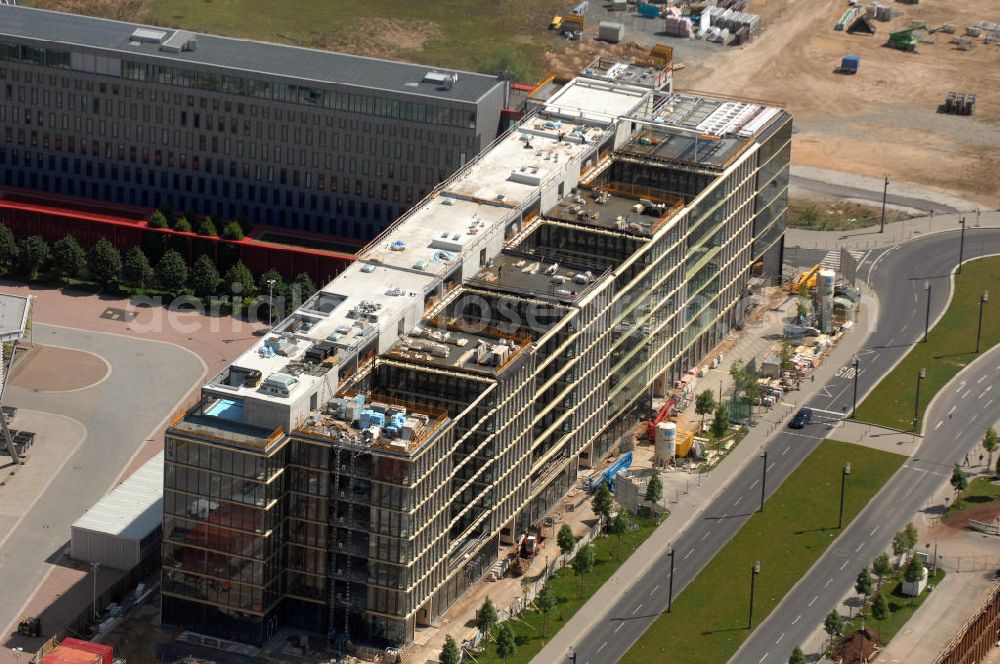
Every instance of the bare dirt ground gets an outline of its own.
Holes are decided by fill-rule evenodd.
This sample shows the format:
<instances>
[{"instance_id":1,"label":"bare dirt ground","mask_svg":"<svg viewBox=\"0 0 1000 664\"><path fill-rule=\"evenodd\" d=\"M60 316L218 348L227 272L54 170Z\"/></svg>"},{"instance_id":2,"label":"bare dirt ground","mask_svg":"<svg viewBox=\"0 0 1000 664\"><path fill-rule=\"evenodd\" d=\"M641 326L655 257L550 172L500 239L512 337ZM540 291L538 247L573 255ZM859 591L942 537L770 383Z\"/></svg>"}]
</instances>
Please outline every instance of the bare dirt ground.
<instances>
[{"instance_id":1,"label":"bare dirt ground","mask_svg":"<svg viewBox=\"0 0 1000 664\"><path fill-rule=\"evenodd\" d=\"M973 520L985 523L994 523L1000 516L1000 503L992 502L976 506L967 508L946 518L943 523L951 528L964 531Z\"/></svg>"},{"instance_id":2,"label":"bare dirt ground","mask_svg":"<svg viewBox=\"0 0 1000 664\"><path fill-rule=\"evenodd\" d=\"M620 44L612 44L592 40L577 42L558 52L546 52L543 57L547 70L556 75L561 81L575 76L599 56L610 58L632 59L648 55L650 49L633 42L624 42Z\"/></svg>"},{"instance_id":3,"label":"bare dirt ground","mask_svg":"<svg viewBox=\"0 0 1000 664\"><path fill-rule=\"evenodd\" d=\"M889 32L910 26L910 19L920 19L934 28L950 22L961 32L964 26L983 20L1000 22L1000 9L994 0L973 0L959 5L942 0L927 0L918 5L892 5L907 14L888 23L876 22L877 32L874 36L851 35L832 29L847 5L840 0L764 0L754 2L751 11L760 10L765 17L765 32L751 45L726 49L712 59L686 63L687 67L675 77L675 87L768 100L782 104L794 115L797 131L793 141L793 159L795 163L880 177L883 173L990 204L1000 200L1000 183L994 175L1000 167L1000 47L978 40L970 51L959 51L947 42L953 35L936 34L937 44L920 44L915 54L884 47ZM949 90L976 93L977 103L974 117L952 116L936 113ZM861 56L860 72L852 77L834 74L842 56L849 54Z\"/></svg>"},{"instance_id":4,"label":"bare dirt ground","mask_svg":"<svg viewBox=\"0 0 1000 664\"><path fill-rule=\"evenodd\" d=\"M15 367L11 374L11 383L20 387L37 391L67 391L85 388L103 379L108 373L108 365L96 355L72 349L37 345L33 348L28 348L22 357L20 350L15 357Z\"/></svg>"}]
</instances>

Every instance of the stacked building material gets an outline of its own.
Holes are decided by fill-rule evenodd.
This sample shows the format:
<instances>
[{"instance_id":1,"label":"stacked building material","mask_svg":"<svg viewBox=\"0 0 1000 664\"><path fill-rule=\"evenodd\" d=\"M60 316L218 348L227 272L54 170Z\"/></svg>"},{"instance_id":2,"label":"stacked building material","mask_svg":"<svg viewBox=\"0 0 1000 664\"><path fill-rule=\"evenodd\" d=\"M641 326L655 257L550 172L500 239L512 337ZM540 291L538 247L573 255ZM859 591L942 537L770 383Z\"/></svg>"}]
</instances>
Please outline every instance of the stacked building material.
<instances>
[{"instance_id":1,"label":"stacked building material","mask_svg":"<svg viewBox=\"0 0 1000 664\"><path fill-rule=\"evenodd\" d=\"M944 107L944 111L949 114L962 115L973 115L976 98L975 94L950 91L947 96Z\"/></svg>"},{"instance_id":2,"label":"stacked building material","mask_svg":"<svg viewBox=\"0 0 1000 664\"><path fill-rule=\"evenodd\" d=\"M693 25L690 18L682 16L679 9L675 7L669 7L665 13L665 26L664 31L668 36L689 38L693 36Z\"/></svg>"},{"instance_id":3,"label":"stacked building material","mask_svg":"<svg viewBox=\"0 0 1000 664\"><path fill-rule=\"evenodd\" d=\"M731 33L736 33L745 28L748 32L751 38L757 36L760 31L760 19L759 15L730 9L723 9L719 7L710 7L707 9L710 19L711 26L727 30Z\"/></svg>"},{"instance_id":4,"label":"stacked building material","mask_svg":"<svg viewBox=\"0 0 1000 664\"><path fill-rule=\"evenodd\" d=\"M858 16L861 10L857 7L849 7L843 14L835 26L835 30L840 31L844 31L848 25L852 23L854 19Z\"/></svg>"}]
</instances>

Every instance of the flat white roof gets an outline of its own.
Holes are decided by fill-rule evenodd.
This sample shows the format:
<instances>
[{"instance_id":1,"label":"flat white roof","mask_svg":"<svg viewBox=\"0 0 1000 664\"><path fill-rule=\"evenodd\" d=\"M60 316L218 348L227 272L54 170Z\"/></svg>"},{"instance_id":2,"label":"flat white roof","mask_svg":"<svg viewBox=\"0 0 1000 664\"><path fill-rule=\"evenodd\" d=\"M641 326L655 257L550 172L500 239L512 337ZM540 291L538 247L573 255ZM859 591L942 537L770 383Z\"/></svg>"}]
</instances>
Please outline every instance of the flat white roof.
<instances>
[{"instance_id":1,"label":"flat white roof","mask_svg":"<svg viewBox=\"0 0 1000 664\"><path fill-rule=\"evenodd\" d=\"M125 540L137 541L153 532L162 522L162 510L164 467L164 453L160 452L144 464L110 493L95 504L82 516L72 524L72 529L80 529L115 536Z\"/></svg>"},{"instance_id":2,"label":"flat white roof","mask_svg":"<svg viewBox=\"0 0 1000 664\"><path fill-rule=\"evenodd\" d=\"M19 339L24 335L30 308L30 297L0 293L0 341L13 341Z\"/></svg>"},{"instance_id":3,"label":"flat white roof","mask_svg":"<svg viewBox=\"0 0 1000 664\"><path fill-rule=\"evenodd\" d=\"M544 108L548 113L567 118L610 123L621 117L632 114L635 109L652 94L651 90L643 88L584 78L577 78L567 83L563 88L547 101Z\"/></svg>"}]
</instances>

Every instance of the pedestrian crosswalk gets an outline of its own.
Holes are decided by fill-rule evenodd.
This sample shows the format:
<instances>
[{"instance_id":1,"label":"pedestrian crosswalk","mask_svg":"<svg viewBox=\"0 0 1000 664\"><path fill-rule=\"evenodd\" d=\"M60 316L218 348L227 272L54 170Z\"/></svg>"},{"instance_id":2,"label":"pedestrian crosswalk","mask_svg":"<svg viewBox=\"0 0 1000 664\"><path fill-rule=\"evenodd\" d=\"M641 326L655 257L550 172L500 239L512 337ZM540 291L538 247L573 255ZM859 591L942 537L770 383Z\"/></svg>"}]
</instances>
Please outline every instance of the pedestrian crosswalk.
<instances>
[{"instance_id":1,"label":"pedestrian crosswalk","mask_svg":"<svg viewBox=\"0 0 1000 664\"><path fill-rule=\"evenodd\" d=\"M820 263L822 267L839 271L840 267L840 249L828 251ZM864 250L848 250L848 252L856 261L860 262L866 253Z\"/></svg>"}]
</instances>

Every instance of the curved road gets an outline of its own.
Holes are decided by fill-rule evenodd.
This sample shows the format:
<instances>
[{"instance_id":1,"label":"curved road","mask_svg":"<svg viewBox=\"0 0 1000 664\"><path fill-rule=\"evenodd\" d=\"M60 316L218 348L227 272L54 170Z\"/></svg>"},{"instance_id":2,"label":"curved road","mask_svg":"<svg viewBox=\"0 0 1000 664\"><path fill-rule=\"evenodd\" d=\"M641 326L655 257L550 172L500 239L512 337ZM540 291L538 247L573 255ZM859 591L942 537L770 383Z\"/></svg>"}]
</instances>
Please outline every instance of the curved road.
<instances>
[{"instance_id":1,"label":"curved road","mask_svg":"<svg viewBox=\"0 0 1000 664\"><path fill-rule=\"evenodd\" d=\"M1000 346L995 347L961 372L954 381L938 392L924 418L925 437L909 459L843 533L743 645L731 662L784 663L794 646L807 640L844 595L851 591L858 573L878 554L889 547L894 534L903 528L950 476L952 467L962 461L967 451L977 448L986 427L995 424L1000 408ZM957 257L947 244L955 245L956 234L950 233L886 252L875 271L873 284L888 309L883 320L903 323L900 329L885 324L886 333L899 332L884 345L891 347L904 342L903 351L923 336L922 305L896 296L896 283L903 277L919 291L927 278L941 291L950 290L950 278L946 276L957 263ZM971 234L973 249L965 257L969 258L1000 251L1000 230ZM937 316L948 294L944 292L932 302L932 316ZM871 389L873 381L861 389Z\"/></svg>"},{"instance_id":2,"label":"curved road","mask_svg":"<svg viewBox=\"0 0 1000 664\"><path fill-rule=\"evenodd\" d=\"M45 460L55 468L50 483L26 512L11 525L5 522L0 534L0 631L18 619L22 605L34 594L49 568L60 561L59 554L69 538L70 525L104 495L135 453L201 377L206 369L196 354L172 344L143 339L35 323L33 336L35 344L50 344L94 353L105 359L113 368L105 380L73 392L38 392L12 384L7 387L5 403L20 408L56 414L82 424L84 439L67 459ZM39 459L47 450L37 445L30 452ZM0 645L8 646L7 634L3 634Z\"/></svg>"},{"instance_id":3,"label":"curved road","mask_svg":"<svg viewBox=\"0 0 1000 664\"><path fill-rule=\"evenodd\" d=\"M935 286L931 304L933 319L944 310L950 288L950 273L958 258L958 235L947 232L871 253L858 270L880 294L880 319L891 323L876 326L861 353L860 388L862 395L906 353L912 343L923 335L924 279L931 279ZM783 662L794 645L812 632L832 606L849 588L859 568L882 547L881 540L892 536L892 515L877 515L886 522L873 540L862 524L871 522L870 505L830 550L835 554L848 542L866 541L853 568L828 552L793 592L795 599L786 599L749 641L734 662ZM674 592L676 597L752 515L760 501L760 462L748 464L705 511L703 517L689 526L675 542ZM669 578L669 556L663 553L631 587L646 590L626 593L575 646L578 664L603 664L618 661L666 608L666 593L661 591ZM806 405L815 410L817 423L798 433L784 428L768 442L767 493L772 494L795 468L816 448L825 435L824 424L834 424L851 406L854 379L848 370L832 378ZM896 500L879 500L880 505L907 507L894 513L904 524L941 480L930 473L950 469L952 455L965 453L956 446L923 462L924 446L885 487ZM1000 252L1000 230L977 229L966 232L965 258ZM829 599L807 606L814 593L809 593L815 576ZM978 438L971 429L963 434L972 446ZM828 585L830 564L837 573ZM930 448L941 436L929 436Z\"/></svg>"}]
</instances>

